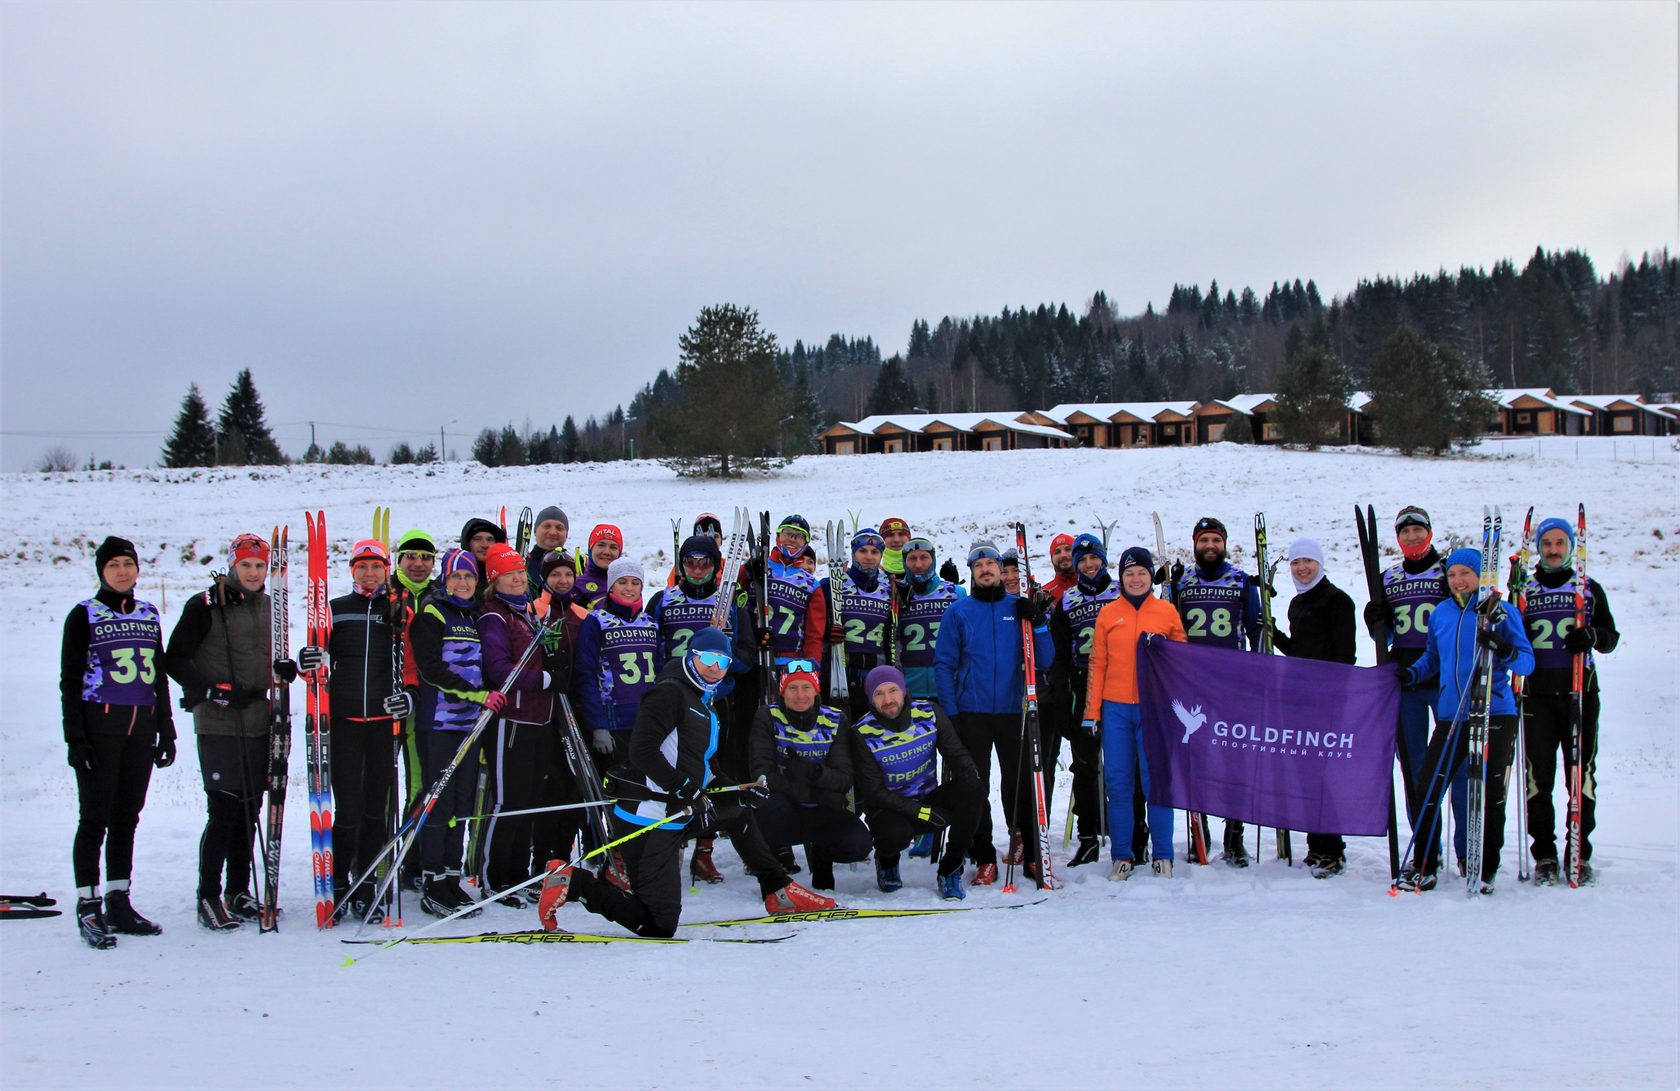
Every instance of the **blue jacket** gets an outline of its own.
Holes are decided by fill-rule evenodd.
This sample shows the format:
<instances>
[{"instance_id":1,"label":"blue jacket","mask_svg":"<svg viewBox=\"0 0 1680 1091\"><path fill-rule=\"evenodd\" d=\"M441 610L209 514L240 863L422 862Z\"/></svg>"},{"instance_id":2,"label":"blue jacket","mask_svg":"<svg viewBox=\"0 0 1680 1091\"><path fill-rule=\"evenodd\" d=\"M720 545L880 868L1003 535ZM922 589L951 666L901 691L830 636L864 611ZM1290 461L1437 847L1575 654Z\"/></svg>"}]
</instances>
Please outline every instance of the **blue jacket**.
<instances>
[{"instance_id":1,"label":"blue jacket","mask_svg":"<svg viewBox=\"0 0 1680 1091\"><path fill-rule=\"evenodd\" d=\"M1436 707L1437 717L1449 722L1455 718L1466 689L1470 684L1476 656L1476 612L1460 604L1456 597L1450 596L1438 604L1430 619L1428 641L1423 655L1410 667L1410 678L1422 681L1439 672L1440 678ZM1532 646L1526 634L1522 615L1514 605L1506 604L1504 617L1496 629L1512 643L1511 655L1496 660L1489 709L1491 715L1515 715L1517 710L1511 689L1511 674L1527 675L1532 672L1535 662Z\"/></svg>"},{"instance_id":2,"label":"blue jacket","mask_svg":"<svg viewBox=\"0 0 1680 1091\"><path fill-rule=\"evenodd\" d=\"M941 708L950 716L965 713L1020 714L1024 700L1022 629L1017 612L1018 597L1006 594L994 601L986 601L983 589L978 589L952 603L943 616L936 651L936 687ZM1055 655L1047 624L1041 624L1034 629L1034 647L1039 671L1048 668Z\"/></svg>"}]
</instances>

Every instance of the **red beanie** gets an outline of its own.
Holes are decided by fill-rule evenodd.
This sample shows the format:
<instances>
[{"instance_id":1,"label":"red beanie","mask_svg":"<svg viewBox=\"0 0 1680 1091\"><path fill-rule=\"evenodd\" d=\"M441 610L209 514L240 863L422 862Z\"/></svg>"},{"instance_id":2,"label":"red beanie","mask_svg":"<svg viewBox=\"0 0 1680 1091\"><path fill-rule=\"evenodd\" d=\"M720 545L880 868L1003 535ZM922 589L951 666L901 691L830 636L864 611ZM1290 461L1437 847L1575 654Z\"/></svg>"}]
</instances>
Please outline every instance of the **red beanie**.
<instances>
[{"instance_id":1,"label":"red beanie","mask_svg":"<svg viewBox=\"0 0 1680 1091\"><path fill-rule=\"evenodd\" d=\"M610 540L623 549L623 539L621 531L616 525L603 523L596 526L591 530L588 540L588 545L591 549L602 540Z\"/></svg>"},{"instance_id":2,"label":"red beanie","mask_svg":"<svg viewBox=\"0 0 1680 1091\"><path fill-rule=\"evenodd\" d=\"M1065 533L1056 535L1051 541L1049 549L1052 554L1061 546L1065 545L1071 548L1074 543L1073 537Z\"/></svg>"},{"instance_id":3,"label":"red beanie","mask_svg":"<svg viewBox=\"0 0 1680 1091\"><path fill-rule=\"evenodd\" d=\"M521 557L512 547L502 543L493 543L488 549L485 560L487 578L491 583L503 576L512 572L525 570L524 563Z\"/></svg>"},{"instance_id":4,"label":"red beanie","mask_svg":"<svg viewBox=\"0 0 1680 1091\"><path fill-rule=\"evenodd\" d=\"M792 681L801 680L808 682L817 689L820 695L821 685L817 674L813 671L806 671L790 670L781 677L779 684L779 692L785 692L786 688Z\"/></svg>"}]
</instances>

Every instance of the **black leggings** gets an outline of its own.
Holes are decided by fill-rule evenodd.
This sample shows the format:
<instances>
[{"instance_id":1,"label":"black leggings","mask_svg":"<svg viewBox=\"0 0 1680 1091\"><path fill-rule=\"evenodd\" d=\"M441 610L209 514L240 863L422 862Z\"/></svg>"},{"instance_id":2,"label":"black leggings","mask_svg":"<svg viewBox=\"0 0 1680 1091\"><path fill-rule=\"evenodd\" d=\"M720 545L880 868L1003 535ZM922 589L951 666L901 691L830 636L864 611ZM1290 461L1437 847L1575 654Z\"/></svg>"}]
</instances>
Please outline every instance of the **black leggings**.
<instances>
[{"instance_id":1,"label":"black leggings","mask_svg":"<svg viewBox=\"0 0 1680 1091\"><path fill-rule=\"evenodd\" d=\"M334 717L331 723L331 784L333 795L333 846L335 899L343 901L350 878L370 869L372 857L386 842L389 835L389 801L394 775L391 720L355 721Z\"/></svg>"},{"instance_id":2,"label":"black leggings","mask_svg":"<svg viewBox=\"0 0 1680 1091\"><path fill-rule=\"evenodd\" d=\"M201 735L196 738L206 795L207 822L200 840L198 897L216 899L224 892L250 891L253 847L265 778L267 755L267 734L245 737Z\"/></svg>"},{"instance_id":3,"label":"black leggings","mask_svg":"<svg viewBox=\"0 0 1680 1091\"><path fill-rule=\"evenodd\" d=\"M79 818L72 849L75 883L78 888L97 887L100 881L100 851L104 846L107 880L125 880L131 877L135 834L149 786L156 739L155 729L144 728L127 735L89 735L94 757L93 770L75 769L79 801Z\"/></svg>"}]
</instances>

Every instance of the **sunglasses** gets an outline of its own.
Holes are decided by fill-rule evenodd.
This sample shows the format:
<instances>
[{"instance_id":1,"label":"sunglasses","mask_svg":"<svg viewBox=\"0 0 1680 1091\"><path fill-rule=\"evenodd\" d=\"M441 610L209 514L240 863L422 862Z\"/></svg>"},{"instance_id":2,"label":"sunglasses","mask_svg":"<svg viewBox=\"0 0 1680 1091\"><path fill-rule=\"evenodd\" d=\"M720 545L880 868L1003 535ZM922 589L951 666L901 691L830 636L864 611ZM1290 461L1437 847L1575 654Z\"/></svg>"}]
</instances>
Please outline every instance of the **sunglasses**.
<instances>
[{"instance_id":1,"label":"sunglasses","mask_svg":"<svg viewBox=\"0 0 1680 1091\"><path fill-rule=\"evenodd\" d=\"M398 562L416 560L433 561L437 555L433 552L414 550L416 551L402 551L397 554Z\"/></svg>"},{"instance_id":2,"label":"sunglasses","mask_svg":"<svg viewBox=\"0 0 1680 1091\"><path fill-rule=\"evenodd\" d=\"M728 653L717 651L700 651L694 653L696 661L701 665L715 669L728 669L733 659Z\"/></svg>"},{"instance_id":3,"label":"sunglasses","mask_svg":"<svg viewBox=\"0 0 1680 1091\"><path fill-rule=\"evenodd\" d=\"M787 661L783 671L784 675L795 673L808 673L815 674L819 672L819 665L815 660L807 658L795 658Z\"/></svg>"}]
</instances>

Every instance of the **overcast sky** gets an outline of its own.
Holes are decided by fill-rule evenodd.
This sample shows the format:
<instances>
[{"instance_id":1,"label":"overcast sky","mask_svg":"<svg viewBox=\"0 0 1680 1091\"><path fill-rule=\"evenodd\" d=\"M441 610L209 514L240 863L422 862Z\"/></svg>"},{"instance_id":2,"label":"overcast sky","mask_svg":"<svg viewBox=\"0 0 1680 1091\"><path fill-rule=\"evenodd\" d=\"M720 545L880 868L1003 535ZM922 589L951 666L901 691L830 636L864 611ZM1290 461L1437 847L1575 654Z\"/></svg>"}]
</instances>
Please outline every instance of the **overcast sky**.
<instances>
[{"instance_id":1,"label":"overcast sky","mask_svg":"<svg viewBox=\"0 0 1680 1091\"><path fill-rule=\"evenodd\" d=\"M1080 307L1100 288L1127 314L1164 303L1175 281L1264 289L1281 278L1315 278L1327 299L1366 277L1525 259L1536 246L1585 248L1601 270L1677 240L1677 7L1652 4L614 4L3 4L0 28L0 464L20 470L56 443L132 466L152 464L190 381L217 407L239 367L251 367L284 450L301 454L314 418L320 438L389 446L528 418L541 425L607 412L676 359L677 338L704 305L751 305L784 344L842 333L902 351L912 321L1048 302Z\"/></svg>"}]
</instances>

